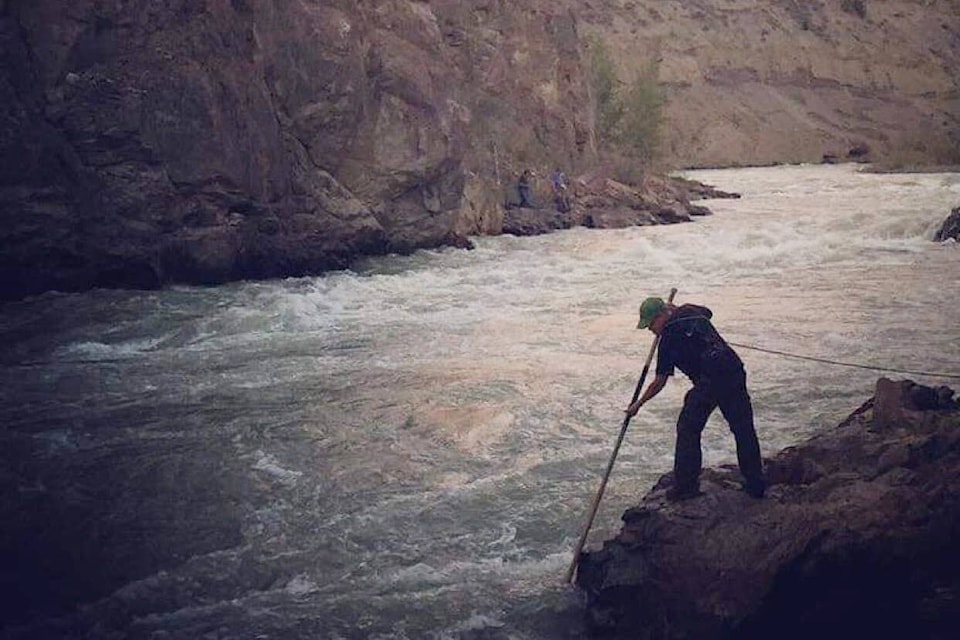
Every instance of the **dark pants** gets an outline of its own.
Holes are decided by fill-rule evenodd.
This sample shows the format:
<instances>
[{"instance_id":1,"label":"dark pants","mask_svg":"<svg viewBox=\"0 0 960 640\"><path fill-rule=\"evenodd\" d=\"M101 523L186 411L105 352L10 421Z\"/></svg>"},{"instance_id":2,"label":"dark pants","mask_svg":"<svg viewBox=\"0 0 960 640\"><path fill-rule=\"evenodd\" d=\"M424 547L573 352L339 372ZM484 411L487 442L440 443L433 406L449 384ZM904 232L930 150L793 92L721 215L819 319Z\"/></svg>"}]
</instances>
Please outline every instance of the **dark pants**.
<instances>
[{"instance_id":1,"label":"dark pants","mask_svg":"<svg viewBox=\"0 0 960 640\"><path fill-rule=\"evenodd\" d=\"M677 425L674 473L676 486L682 491L693 491L698 489L702 462L701 443L701 434L711 413L719 406L734 435L740 471L748 484L764 484L759 444L754 426L752 405L746 387L746 374L740 362L727 362L704 372L686 395Z\"/></svg>"},{"instance_id":2,"label":"dark pants","mask_svg":"<svg viewBox=\"0 0 960 640\"><path fill-rule=\"evenodd\" d=\"M518 187L520 199L520 208L532 208L531 195L531 191L529 186L522 185Z\"/></svg>"}]
</instances>

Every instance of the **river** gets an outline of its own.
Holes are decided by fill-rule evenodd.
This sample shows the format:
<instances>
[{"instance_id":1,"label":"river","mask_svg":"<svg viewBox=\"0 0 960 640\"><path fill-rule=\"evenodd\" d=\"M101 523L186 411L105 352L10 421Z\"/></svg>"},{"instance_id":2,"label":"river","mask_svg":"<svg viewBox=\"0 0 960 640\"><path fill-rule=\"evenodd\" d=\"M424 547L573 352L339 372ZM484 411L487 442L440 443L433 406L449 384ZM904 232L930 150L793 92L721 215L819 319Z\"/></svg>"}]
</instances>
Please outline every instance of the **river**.
<instances>
[{"instance_id":1,"label":"river","mask_svg":"<svg viewBox=\"0 0 960 640\"><path fill-rule=\"evenodd\" d=\"M635 329L638 303L677 287L677 301L708 305L721 334L742 347L763 455L769 456L839 422L871 396L878 376L907 377L928 384L952 384L931 374L959 372L960 246L930 242L951 208L960 205L960 174L876 174L841 165L690 171L685 175L744 197L704 202L715 214L688 224L615 230L574 229L535 238L482 237L473 251L442 250L368 260L354 269L318 277L201 288L49 294L2 306L1 390L4 592L5 637L165 638L493 639L538 640L581 637L581 596L562 581L653 337ZM632 420L588 542L590 548L616 533L620 515L672 467L673 426L687 382L678 378ZM705 465L734 462L733 437L717 414L703 435ZM868 367L924 372L908 375L787 357L747 346Z\"/></svg>"}]
</instances>

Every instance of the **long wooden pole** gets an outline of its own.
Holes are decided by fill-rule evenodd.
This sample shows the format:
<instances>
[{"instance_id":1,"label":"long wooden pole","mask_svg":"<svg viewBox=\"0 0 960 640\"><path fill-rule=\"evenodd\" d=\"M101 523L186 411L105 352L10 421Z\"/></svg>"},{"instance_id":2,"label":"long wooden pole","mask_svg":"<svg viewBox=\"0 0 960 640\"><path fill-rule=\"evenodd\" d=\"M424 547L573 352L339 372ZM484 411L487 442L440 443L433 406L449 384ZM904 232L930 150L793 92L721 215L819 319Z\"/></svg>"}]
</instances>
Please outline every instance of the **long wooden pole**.
<instances>
[{"instance_id":1,"label":"long wooden pole","mask_svg":"<svg viewBox=\"0 0 960 640\"><path fill-rule=\"evenodd\" d=\"M566 575L565 582L572 583L581 553L592 525L621 445L632 417L628 414L624 419L614 448L599 488L588 515L586 525L574 551L572 560ZM632 405L639 397L659 341L659 336L656 336L652 344L630 403ZM672 287L667 302L671 304L678 289Z\"/></svg>"}]
</instances>

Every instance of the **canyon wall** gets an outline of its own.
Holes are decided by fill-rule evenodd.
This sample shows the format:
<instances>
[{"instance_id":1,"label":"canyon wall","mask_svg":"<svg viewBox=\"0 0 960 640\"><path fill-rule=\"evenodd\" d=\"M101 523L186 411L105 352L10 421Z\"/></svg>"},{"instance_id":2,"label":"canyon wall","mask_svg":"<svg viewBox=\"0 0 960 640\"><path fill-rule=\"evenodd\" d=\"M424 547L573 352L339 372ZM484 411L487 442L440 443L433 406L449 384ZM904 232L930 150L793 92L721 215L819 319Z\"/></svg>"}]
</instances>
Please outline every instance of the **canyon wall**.
<instances>
[{"instance_id":1,"label":"canyon wall","mask_svg":"<svg viewBox=\"0 0 960 640\"><path fill-rule=\"evenodd\" d=\"M680 167L819 162L824 157L863 159L899 164L960 164L960 3L956 0L769 0L664 0L660 2L588 1L580 12L583 32L600 35L620 65L621 78L628 81L646 65L655 65L667 98L664 149L667 162Z\"/></svg>"},{"instance_id":2,"label":"canyon wall","mask_svg":"<svg viewBox=\"0 0 960 640\"><path fill-rule=\"evenodd\" d=\"M81 290L92 286L155 287L170 282L204 283L310 274L347 266L355 256L468 243L468 235L500 233L519 170L534 167L542 182L555 165L574 175L597 170L598 158L590 82L590 42L602 41L610 49L625 84L642 68L655 68L666 100L662 150L664 167L818 161L824 157L908 158L927 163L960 161L960 7L956 1L816 2L724 0L627 2L615 0L508 3L502 0L360 1L332 0L0 0L0 297L13 298L52 289Z\"/></svg>"}]
</instances>

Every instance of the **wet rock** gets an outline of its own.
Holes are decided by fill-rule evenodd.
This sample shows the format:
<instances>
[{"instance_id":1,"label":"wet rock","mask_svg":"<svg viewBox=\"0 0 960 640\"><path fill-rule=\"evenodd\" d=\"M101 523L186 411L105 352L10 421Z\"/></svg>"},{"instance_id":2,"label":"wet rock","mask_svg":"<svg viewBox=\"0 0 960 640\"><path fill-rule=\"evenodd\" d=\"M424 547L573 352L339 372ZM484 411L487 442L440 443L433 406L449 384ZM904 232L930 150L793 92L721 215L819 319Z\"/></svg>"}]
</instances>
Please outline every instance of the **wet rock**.
<instances>
[{"instance_id":1,"label":"wet rock","mask_svg":"<svg viewBox=\"0 0 960 640\"><path fill-rule=\"evenodd\" d=\"M510 203L504 213L503 232L518 235L533 235L576 226L605 229L690 222L693 216L703 216L712 214L708 208L690 203L690 193L713 193L712 187L691 181L647 177L642 184L633 186L596 174L586 174L571 181L568 197L571 207L563 212L559 207L547 208L543 207L523 208ZM537 202L544 201L546 197L538 193ZM735 197L731 193L716 197Z\"/></svg>"},{"instance_id":2,"label":"wet rock","mask_svg":"<svg viewBox=\"0 0 960 640\"><path fill-rule=\"evenodd\" d=\"M660 220L652 211L643 209L636 209L625 207L617 207L613 208L592 208L584 217L584 226L591 228L622 228L630 226L645 226L659 224Z\"/></svg>"},{"instance_id":3,"label":"wet rock","mask_svg":"<svg viewBox=\"0 0 960 640\"><path fill-rule=\"evenodd\" d=\"M942 242L951 239L955 241L960 241L960 207L955 207L951 212L935 235L934 241Z\"/></svg>"},{"instance_id":4,"label":"wet rock","mask_svg":"<svg viewBox=\"0 0 960 640\"><path fill-rule=\"evenodd\" d=\"M691 204L686 207L690 216L703 216L712 215L712 211L704 206Z\"/></svg>"},{"instance_id":5,"label":"wet rock","mask_svg":"<svg viewBox=\"0 0 960 640\"><path fill-rule=\"evenodd\" d=\"M846 156L851 160L859 162L868 162L870 157L871 151L870 146L866 143L858 143L849 149Z\"/></svg>"},{"instance_id":6,"label":"wet rock","mask_svg":"<svg viewBox=\"0 0 960 640\"><path fill-rule=\"evenodd\" d=\"M672 482L668 473L637 506L624 513L622 531L600 549L581 555L577 583L588 597L587 616L593 632L620 637L670 638L873 637L948 637L960 619L956 596L960 591L960 553L954 539L960 529L960 414L951 389L926 387L907 381L880 380L876 395L840 425L766 461L769 489L766 499L756 501L740 491L735 467L705 469L702 485L705 496L679 503L668 503L663 495Z\"/></svg>"},{"instance_id":7,"label":"wet rock","mask_svg":"<svg viewBox=\"0 0 960 640\"><path fill-rule=\"evenodd\" d=\"M673 176L668 183L671 190L676 194L678 199L692 200L703 199L739 199L742 194L731 192L727 192L707 184L685 178Z\"/></svg>"},{"instance_id":8,"label":"wet rock","mask_svg":"<svg viewBox=\"0 0 960 640\"><path fill-rule=\"evenodd\" d=\"M580 224L580 213L576 211L562 212L552 209L511 207L504 212L503 233L521 236L538 235L561 229L567 229Z\"/></svg>"}]
</instances>

